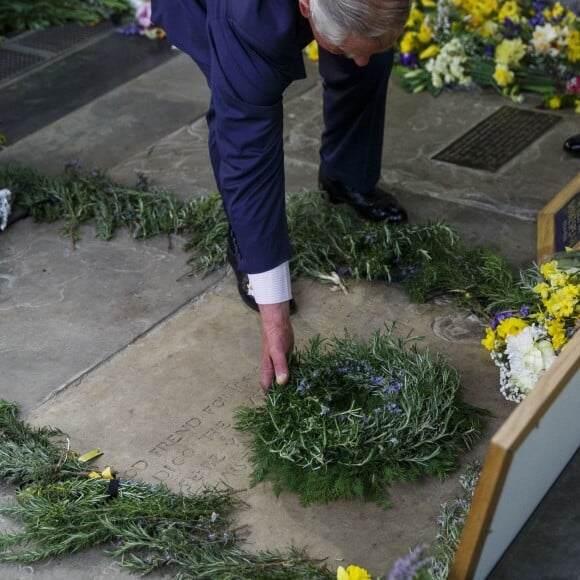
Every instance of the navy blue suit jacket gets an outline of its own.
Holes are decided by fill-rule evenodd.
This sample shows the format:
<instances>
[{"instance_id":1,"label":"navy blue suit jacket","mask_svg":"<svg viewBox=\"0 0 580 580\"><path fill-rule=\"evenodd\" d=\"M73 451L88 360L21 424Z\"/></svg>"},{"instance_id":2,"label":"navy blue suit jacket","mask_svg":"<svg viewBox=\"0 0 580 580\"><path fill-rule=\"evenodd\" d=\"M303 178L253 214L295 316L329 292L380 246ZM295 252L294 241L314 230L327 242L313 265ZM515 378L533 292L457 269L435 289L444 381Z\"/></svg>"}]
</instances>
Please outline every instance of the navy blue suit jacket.
<instances>
[{"instance_id":1,"label":"navy blue suit jacket","mask_svg":"<svg viewBox=\"0 0 580 580\"><path fill-rule=\"evenodd\" d=\"M192 57L202 70L211 90L211 102L207 117L210 134L209 140L210 154L215 176L237 247L239 268L248 273L264 272L290 259L291 250L285 211L285 184L284 175L282 94L291 81L306 77L301 49L313 38L308 21L301 16L297 0L152 0L152 20L166 32L170 42Z\"/></svg>"}]
</instances>

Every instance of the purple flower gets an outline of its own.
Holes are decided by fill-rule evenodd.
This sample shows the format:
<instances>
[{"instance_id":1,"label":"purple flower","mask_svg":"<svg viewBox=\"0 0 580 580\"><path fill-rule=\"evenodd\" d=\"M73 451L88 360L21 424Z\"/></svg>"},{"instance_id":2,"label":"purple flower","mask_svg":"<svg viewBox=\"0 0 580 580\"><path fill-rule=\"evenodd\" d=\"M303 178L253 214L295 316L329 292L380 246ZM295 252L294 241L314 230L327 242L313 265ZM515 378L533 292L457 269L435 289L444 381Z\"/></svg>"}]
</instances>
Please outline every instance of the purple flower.
<instances>
[{"instance_id":1,"label":"purple flower","mask_svg":"<svg viewBox=\"0 0 580 580\"><path fill-rule=\"evenodd\" d=\"M487 57L491 58L494 56L495 52L495 47L491 44L487 44L484 49L484 55Z\"/></svg>"},{"instance_id":2,"label":"purple flower","mask_svg":"<svg viewBox=\"0 0 580 580\"><path fill-rule=\"evenodd\" d=\"M431 565L431 558L425 557L424 552L427 546L418 546L407 555L407 556L399 558L395 563L388 575L387 580L412 580L419 571Z\"/></svg>"},{"instance_id":3,"label":"purple flower","mask_svg":"<svg viewBox=\"0 0 580 580\"><path fill-rule=\"evenodd\" d=\"M210 541L214 541L217 537L218 536L214 533L210 533L208 536L208 538Z\"/></svg>"},{"instance_id":4,"label":"purple flower","mask_svg":"<svg viewBox=\"0 0 580 580\"><path fill-rule=\"evenodd\" d=\"M502 312L496 313L491 323L491 327L494 331L500 323L504 320L513 316L512 312L510 311L506 311Z\"/></svg>"},{"instance_id":5,"label":"purple flower","mask_svg":"<svg viewBox=\"0 0 580 580\"><path fill-rule=\"evenodd\" d=\"M387 409L389 413L396 414L400 414L402 411L402 409L395 403L390 403L387 405Z\"/></svg>"},{"instance_id":6,"label":"purple flower","mask_svg":"<svg viewBox=\"0 0 580 580\"><path fill-rule=\"evenodd\" d=\"M383 381L383 377L377 376L371 378L371 384L374 386L379 386L381 385Z\"/></svg>"},{"instance_id":7,"label":"purple flower","mask_svg":"<svg viewBox=\"0 0 580 580\"><path fill-rule=\"evenodd\" d=\"M409 68L413 69L417 67L417 58L415 54L411 53L401 53L399 59L400 64Z\"/></svg>"},{"instance_id":8,"label":"purple flower","mask_svg":"<svg viewBox=\"0 0 580 580\"><path fill-rule=\"evenodd\" d=\"M403 387L403 383L399 381L391 383L390 383L386 389L386 392L391 394L395 394L399 392L402 388Z\"/></svg>"},{"instance_id":9,"label":"purple flower","mask_svg":"<svg viewBox=\"0 0 580 580\"><path fill-rule=\"evenodd\" d=\"M115 32L128 36L137 35L141 35L142 29L137 23L133 22L125 27L117 28Z\"/></svg>"},{"instance_id":10,"label":"purple flower","mask_svg":"<svg viewBox=\"0 0 580 580\"><path fill-rule=\"evenodd\" d=\"M527 305L522 305L519 311L520 316L522 317L526 317L529 315L530 311L530 307Z\"/></svg>"},{"instance_id":11,"label":"purple flower","mask_svg":"<svg viewBox=\"0 0 580 580\"><path fill-rule=\"evenodd\" d=\"M303 396L310 388L312 386L303 379L301 379L297 388L296 392Z\"/></svg>"}]
</instances>

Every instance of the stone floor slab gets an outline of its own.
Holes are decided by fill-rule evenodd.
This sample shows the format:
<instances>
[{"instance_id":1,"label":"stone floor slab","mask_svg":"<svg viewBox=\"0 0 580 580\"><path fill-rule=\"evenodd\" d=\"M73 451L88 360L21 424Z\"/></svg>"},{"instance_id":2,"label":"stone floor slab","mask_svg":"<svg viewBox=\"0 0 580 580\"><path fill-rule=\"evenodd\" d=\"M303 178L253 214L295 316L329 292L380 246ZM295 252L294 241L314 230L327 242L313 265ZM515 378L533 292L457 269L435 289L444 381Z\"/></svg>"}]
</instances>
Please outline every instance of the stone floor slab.
<instances>
[{"instance_id":1,"label":"stone floor slab","mask_svg":"<svg viewBox=\"0 0 580 580\"><path fill-rule=\"evenodd\" d=\"M262 405L262 396L257 383L260 344L257 317L250 309L241 309L232 275L189 305L28 415L32 424L57 426L70 435L72 448L81 451L98 447L106 453L101 460L115 467L123 477L135 477L151 483L163 483L175 491L189 493L222 480L236 489L247 489L241 495L251 508L239 512L239 523L250 525L249 546L253 549L284 549L292 542L308 546L315 557L328 557L331 566L341 561L362 563L375 573L388 571L394 560L417 543L433 541L436 533L436 519L440 503L450 500L458 490L457 474L444 482L429 480L418 486L396 485L392 491L393 508L385 511L374 504L356 501L301 507L293 494L274 495L268 482L248 489L251 469L248 459L247 437L233 429L233 411L240 405ZM303 280L296 283L296 299L300 308L293 322L301 345L316 333L325 336L342 335L344 328L364 338L397 318L396 335L424 335L424 345L446 356L463 375L467 400L494 411L484 438L471 453L461 459L462 464L484 454L486 442L511 409L497 389L497 371L479 343L481 324L456 310L448 303L422 305L412 304L401 288L384 284L351 284L348 296L315 281ZM477 360L479 372L470 372Z\"/></svg>"}]
</instances>

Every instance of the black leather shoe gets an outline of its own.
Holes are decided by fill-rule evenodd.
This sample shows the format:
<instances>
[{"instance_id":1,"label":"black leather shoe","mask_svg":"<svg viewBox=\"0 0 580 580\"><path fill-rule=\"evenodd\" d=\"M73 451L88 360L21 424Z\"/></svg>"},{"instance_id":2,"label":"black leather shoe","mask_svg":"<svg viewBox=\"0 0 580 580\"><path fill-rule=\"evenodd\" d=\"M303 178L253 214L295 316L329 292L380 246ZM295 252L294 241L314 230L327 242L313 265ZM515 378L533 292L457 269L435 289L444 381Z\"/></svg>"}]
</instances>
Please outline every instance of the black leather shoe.
<instances>
[{"instance_id":1,"label":"black leather shoe","mask_svg":"<svg viewBox=\"0 0 580 580\"><path fill-rule=\"evenodd\" d=\"M235 274L237 282L238 291L244 303L256 312L259 312L259 307L254 298L249 292L249 278L247 274L239 271L237 264L237 259L230 240L228 238L227 251L227 258L228 262ZM294 299L291 299L289 304L290 308L290 315L294 314L296 311L296 305Z\"/></svg>"},{"instance_id":2,"label":"black leather shoe","mask_svg":"<svg viewBox=\"0 0 580 580\"><path fill-rule=\"evenodd\" d=\"M576 156L580 156L580 133L567 139L564 143L564 149L570 153Z\"/></svg>"},{"instance_id":3,"label":"black leather shoe","mask_svg":"<svg viewBox=\"0 0 580 580\"><path fill-rule=\"evenodd\" d=\"M394 197L379 187L374 187L371 191L364 193L353 190L339 182L325 179L321 172L319 172L318 180L320 189L327 192L330 202L335 204L346 203L353 207L363 218L374 221L386 221L390 223L403 223L407 221L407 213L398 203Z\"/></svg>"}]
</instances>

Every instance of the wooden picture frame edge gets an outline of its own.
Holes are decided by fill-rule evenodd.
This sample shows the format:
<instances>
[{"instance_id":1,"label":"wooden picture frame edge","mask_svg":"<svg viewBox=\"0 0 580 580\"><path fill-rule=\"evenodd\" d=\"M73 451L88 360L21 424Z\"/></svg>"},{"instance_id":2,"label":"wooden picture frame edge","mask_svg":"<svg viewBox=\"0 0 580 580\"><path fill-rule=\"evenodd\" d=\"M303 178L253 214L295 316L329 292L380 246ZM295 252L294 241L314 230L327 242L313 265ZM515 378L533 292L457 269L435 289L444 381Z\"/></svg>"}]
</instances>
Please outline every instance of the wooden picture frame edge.
<instances>
[{"instance_id":1,"label":"wooden picture frame edge","mask_svg":"<svg viewBox=\"0 0 580 580\"><path fill-rule=\"evenodd\" d=\"M551 405L580 368L580 330L572 338L548 370L539 380L527 397L517 406L498 430L492 439L485 460L449 576L449 580L464 580L473 578L483 550L489 527L496 510L500 496L508 474L514 454Z\"/></svg>"},{"instance_id":2,"label":"wooden picture frame edge","mask_svg":"<svg viewBox=\"0 0 580 580\"><path fill-rule=\"evenodd\" d=\"M563 208L572 198L580 192L580 172L538 213L537 224L537 250L536 255L537 263L540 264L555 253L555 217L559 210ZM573 247L580 248L580 242Z\"/></svg>"}]
</instances>

